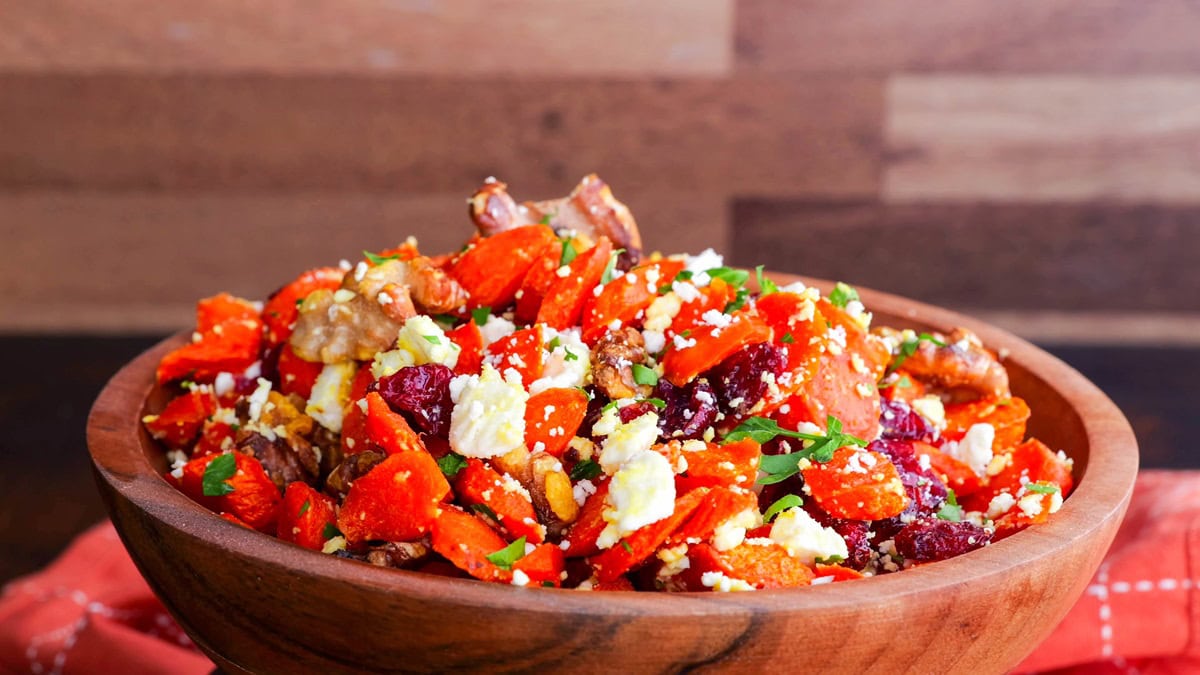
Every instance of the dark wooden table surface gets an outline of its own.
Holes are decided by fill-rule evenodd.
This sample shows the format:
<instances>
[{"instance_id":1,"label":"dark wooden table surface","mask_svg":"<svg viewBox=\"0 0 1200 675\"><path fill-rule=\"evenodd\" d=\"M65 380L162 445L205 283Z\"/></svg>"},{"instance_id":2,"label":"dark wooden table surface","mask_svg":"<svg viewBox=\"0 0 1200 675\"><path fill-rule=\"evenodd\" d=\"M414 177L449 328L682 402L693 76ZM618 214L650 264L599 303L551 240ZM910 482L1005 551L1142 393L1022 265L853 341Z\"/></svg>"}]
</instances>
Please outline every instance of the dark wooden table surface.
<instances>
[{"instance_id":1,"label":"dark wooden table surface","mask_svg":"<svg viewBox=\"0 0 1200 675\"><path fill-rule=\"evenodd\" d=\"M4 373L0 394L0 542L0 583L47 564L76 534L105 516L94 486L84 440L85 421L92 400L111 374L129 359L159 339L153 336L129 337L0 337L0 373ZM1200 435L1200 397L1191 389L1200 378L1200 349L1081 347L1048 348L1073 365L1103 388L1129 416L1141 443L1143 467L1200 468L1200 456L1190 452L1191 442Z\"/></svg>"}]
</instances>

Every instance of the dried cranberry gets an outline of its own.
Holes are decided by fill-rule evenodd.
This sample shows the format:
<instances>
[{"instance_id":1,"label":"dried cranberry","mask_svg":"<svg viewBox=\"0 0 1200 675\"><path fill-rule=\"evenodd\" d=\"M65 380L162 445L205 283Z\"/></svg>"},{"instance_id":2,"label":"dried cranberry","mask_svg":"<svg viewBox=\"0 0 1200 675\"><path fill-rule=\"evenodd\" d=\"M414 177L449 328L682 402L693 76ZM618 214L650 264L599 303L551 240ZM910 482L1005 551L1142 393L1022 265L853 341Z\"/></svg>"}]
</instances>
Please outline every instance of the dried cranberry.
<instances>
[{"instance_id":1,"label":"dried cranberry","mask_svg":"<svg viewBox=\"0 0 1200 675\"><path fill-rule=\"evenodd\" d=\"M989 542L991 535L984 529L972 523L925 518L910 523L897 534L894 541L897 552L906 559L921 563L948 559L982 547Z\"/></svg>"},{"instance_id":2,"label":"dried cranberry","mask_svg":"<svg viewBox=\"0 0 1200 675\"><path fill-rule=\"evenodd\" d=\"M622 423L628 424L639 417L646 414L657 410L656 406L652 403L648 401L638 401L619 408L618 415Z\"/></svg>"},{"instance_id":3,"label":"dried cranberry","mask_svg":"<svg viewBox=\"0 0 1200 675\"><path fill-rule=\"evenodd\" d=\"M893 401L882 397L881 406L880 424L882 429L882 437L886 439L913 440L928 441L934 437L935 431L931 425L905 402L899 400Z\"/></svg>"},{"instance_id":4,"label":"dried cranberry","mask_svg":"<svg viewBox=\"0 0 1200 675\"><path fill-rule=\"evenodd\" d=\"M700 438L706 429L714 424L718 413L717 398L711 386L706 379L698 378L682 387L673 386L667 379L663 378L656 384L655 395L666 404L660 415L659 426L663 436L669 439L691 439Z\"/></svg>"},{"instance_id":5,"label":"dried cranberry","mask_svg":"<svg viewBox=\"0 0 1200 675\"><path fill-rule=\"evenodd\" d=\"M803 508L815 520L824 527L829 527L841 535L847 547L848 557L841 564L861 571L871 560L872 551L871 543L872 537L870 522L835 518L822 509L810 499L805 501Z\"/></svg>"},{"instance_id":6,"label":"dried cranberry","mask_svg":"<svg viewBox=\"0 0 1200 675\"><path fill-rule=\"evenodd\" d=\"M402 413L417 430L428 435L443 436L448 434L452 402L450 397L449 384L454 375L452 369L440 364L427 364L402 368L392 375L383 377L370 386L377 391L393 410Z\"/></svg>"},{"instance_id":7,"label":"dried cranberry","mask_svg":"<svg viewBox=\"0 0 1200 675\"><path fill-rule=\"evenodd\" d=\"M766 391L768 385L763 376L767 373L777 376L782 372L786 364L786 355L782 349L770 343L759 343L747 346L731 355L709 372L709 377L717 394L721 410L736 415L744 415L760 400Z\"/></svg>"},{"instance_id":8,"label":"dried cranberry","mask_svg":"<svg viewBox=\"0 0 1200 675\"><path fill-rule=\"evenodd\" d=\"M593 427L599 420L603 413L603 409L611 402L599 396L593 395L589 400L584 418L576 434L583 437L591 437Z\"/></svg>"},{"instance_id":9,"label":"dried cranberry","mask_svg":"<svg viewBox=\"0 0 1200 675\"><path fill-rule=\"evenodd\" d=\"M931 515L937 511L948 495L945 484L930 470L924 469L917 458L913 441L880 439L869 444L868 449L887 456L896 467L909 500L908 504L904 511L898 516L876 522L874 528L883 538L891 537L913 519Z\"/></svg>"}]
</instances>

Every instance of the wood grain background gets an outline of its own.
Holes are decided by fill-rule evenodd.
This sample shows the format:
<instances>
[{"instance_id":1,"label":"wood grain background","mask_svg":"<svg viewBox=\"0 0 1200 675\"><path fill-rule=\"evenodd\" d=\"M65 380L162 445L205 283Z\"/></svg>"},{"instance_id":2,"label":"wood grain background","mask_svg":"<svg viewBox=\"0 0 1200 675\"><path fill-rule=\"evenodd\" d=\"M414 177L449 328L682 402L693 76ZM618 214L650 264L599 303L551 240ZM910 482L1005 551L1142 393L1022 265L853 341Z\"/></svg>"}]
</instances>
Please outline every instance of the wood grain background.
<instances>
[{"instance_id":1,"label":"wood grain background","mask_svg":"<svg viewBox=\"0 0 1200 675\"><path fill-rule=\"evenodd\" d=\"M598 170L633 209L651 246L671 250L717 247L735 262L871 285L979 315L1047 345L1104 387L1130 416L1151 466L1196 466L1190 447L1200 430L1200 302L1200 9L1194 0L883 0L849 3L836 0L454 0L209 0L202 3L156 0L0 0L0 412L0 580L45 562L73 533L100 515L82 448L83 415L105 378L139 349L191 322L194 299L221 290L262 297L301 269L418 236L429 251L454 247L470 233L463 200L484 177L496 174L529 199L562 195L585 173Z\"/></svg>"}]
</instances>

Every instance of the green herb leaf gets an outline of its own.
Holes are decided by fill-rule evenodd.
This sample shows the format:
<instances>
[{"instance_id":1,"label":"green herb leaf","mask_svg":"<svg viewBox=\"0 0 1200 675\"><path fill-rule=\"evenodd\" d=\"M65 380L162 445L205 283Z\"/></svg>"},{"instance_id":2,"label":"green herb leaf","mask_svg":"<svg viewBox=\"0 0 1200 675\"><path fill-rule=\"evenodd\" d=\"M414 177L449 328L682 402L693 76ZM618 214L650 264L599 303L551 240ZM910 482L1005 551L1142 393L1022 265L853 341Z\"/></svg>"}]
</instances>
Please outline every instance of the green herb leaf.
<instances>
[{"instance_id":1,"label":"green herb leaf","mask_svg":"<svg viewBox=\"0 0 1200 675\"><path fill-rule=\"evenodd\" d=\"M859 301L859 296L856 290L851 286L840 281L835 284L834 289L830 292L828 297L831 304L840 308L845 308L850 301Z\"/></svg>"},{"instance_id":2,"label":"green herb leaf","mask_svg":"<svg viewBox=\"0 0 1200 675\"><path fill-rule=\"evenodd\" d=\"M477 504L474 504L469 507L476 512L484 515L492 519L495 523L499 524L500 520L497 515L488 505L481 503Z\"/></svg>"},{"instance_id":3,"label":"green herb leaf","mask_svg":"<svg viewBox=\"0 0 1200 675\"><path fill-rule=\"evenodd\" d=\"M837 449L848 446L865 447L867 441L843 432L841 421L831 415L827 419L827 432L823 435L811 434L783 429L773 420L760 417L751 417L737 427L725 437L724 442L732 442L750 438L761 444L781 436L813 442L809 446L795 452L779 455L766 455L761 458L759 469L768 475L759 479L759 484L770 484L779 482L799 472L799 463L802 458L821 463L830 461Z\"/></svg>"},{"instance_id":4,"label":"green herb leaf","mask_svg":"<svg viewBox=\"0 0 1200 675\"><path fill-rule=\"evenodd\" d=\"M574 361L578 359L578 355L568 348L564 348L564 361Z\"/></svg>"},{"instance_id":5,"label":"green herb leaf","mask_svg":"<svg viewBox=\"0 0 1200 675\"><path fill-rule=\"evenodd\" d=\"M824 564L829 565L841 563L845 560L845 557L840 555L835 554L827 557L815 557L814 562L820 564Z\"/></svg>"},{"instance_id":6,"label":"green herb leaf","mask_svg":"<svg viewBox=\"0 0 1200 675\"><path fill-rule=\"evenodd\" d=\"M363 252L364 257L373 265L379 265L390 260L398 260L400 255L396 254L388 256L381 256L365 250Z\"/></svg>"},{"instance_id":7,"label":"green herb leaf","mask_svg":"<svg viewBox=\"0 0 1200 675\"><path fill-rule=\"evenodd\" d=\"M1032 482L1025 485L1027 491L1040 494L1052 494L1057 492L1061 492L1061 488L1057 484L1041 481L1043 482Z\"/></svg>"},{"instance_id":8,"label":"green herb leaf","mask_svg":"<svg viewBox=\"0 0 1200 675\"><path fill-rule=\"evenodd\" d=\"M311 505L310 500L306 500L302 505L299 511L298 516L302 516L310 509Z\"/></svg>"},{"instance_id":9,"label":"green herb leaf","mask_svg":"<svg viewBox=\"0 0 1200 675\"><path fill-rule=\"evenodd\" d=\"M657 384L659 380L657 373L653 369L641 364L632 364L632 372L634 380L637 384L653 386Z\"/></svg>"},{"instance_id":10,"label":"green herb leaf","mask_svg":"<svg viewBox=\"0 0 1200 675\"><path fill-rule=\"evenodd\" d=\"M422 337L428 342L435 345L441 345L441 340L438 336L432 335L423 335Z\"/></svg>"},{"instance_id":11,"label":"green herb leaf","mask_svg":"<svg viewBox=\"0 0 1200 675\"><path fill-rule=\"evenodd\" d=\"M559 266L561 266L569 264L577 257L578 253L574 247L570 239L564 239L562 242L562 247Z\"/></svg>"},{"instance_id":12,"label":"green herb leaf","mask_svg":"<svg viewBox=\"0 0 1200 675\"><path fill-rule=\"evenodd\" d=\"M235 488L226 481L235 475L237 469L236 460L233 454L222 454L211 461L206 467L202 479L202 492L204 496L221 496L234 492Z\"/></svg>"},{"instance_id":13,"label":"green herb leaf","mask_svg":"<svg viewBox=\"0 0 1200 675\"><path fill-rule=\"evenodd\" d=\"M323 529L322 535L323 539L328 540L338 536L343 536L343 534L334 523L326 523Z\"/></svg>"},{"instance_id":14,"label":"green herb leaf","mask_svg":"<svg viewBox=\"0 0 1200 675\"><path fill-rule=\"evenodd\" d=\"M542 583L541 581L541 586L545 588L554 588L555 584L551 581L543 581Z\"/></svg>"},{"instance_id":15,"label":"green herb leaf","mask_svg":"<svg viewBox=\"0 0 1200 675\"><path fill-rule=\"evenodd\" d=\"M793 344L795 341L793 334L789 332L784 334L784 335L780 340L781 343L788 344Z\"/></svg>"},{"instance_id":16,"label":"green herb leaf","mask_svg":"<svg viewBox=\"0 0 1200 675\"><path fill-rule=\"evenodd\" d=\"M441 325L448 328L453 326L457 322L458 318L453 315L447 314L438 314L433 316L434 320Z\"/></svg>"},{"instance_id":17,"label":"green herb leaf","mask_svg":"<svg viewBox=\"0 0 1200 675\"><path fill-rule=\"evenodd\" d=\"M642 399L637 399L636 402L644 402L649 403L656 407L657 409L661 410L665 408L666 404L664 400L660 398L646 398Z\"/></svg>"},{"instance_id":18,"label":"green herb leaf","mask_svg":"<svg viewBox=\"0 0 1200 675\"><path fill-rule=\"evenodd\" d=\"M628 542L624 540L620 542L623 549L628 553L633 553L633 548Z\"/></svg>"},{"instance_id":19,"label":"green herb leaf","mask_svg":"<svg viewBox=\"0 0 1200 675\"><path fill-rule=\"evenodd\" d=\"M552 351L561 345L561 341L560 337L556 335L546 346Z\"/></svg>"},{"instance_id":20,"label":"green herb leaf","mask_svg":"<svg viewBox=\"0 0 1200 675\"><path fill-rule=\"evenodd\" d=\"M793 494L788 494L775 501L767 510L763 515L764 522L769 522L778 514L787 509L802 506L803 502L802 498Z\"/></svg>"},{"instance_id":21,"label":"green herb leaf","mask_svg":"<svg viewBox=\"0 0 1200 675\"><path fill-rule=\"evenodd\" d=\"M764 266L760 265L755 268L757 282L760 290L760 297L772 294L779 291L777 284L770 279L765 277L763 273Z\"/></svg>"},{"instance_id":22,"label":"green herb leaf","mask_svg":"<svg viewBox=\"0 0 1200 675\"><path fill-rule=\"evenodd\" d=\"M295 301L295 305L297 308L301 307L305 300L307 296L299 298L298 297Z\"/></svg>"},{"instance_id":23,"label":"green herb leaf","mask_svg":"<svg viewBox=\"0 0 1200 675\"><path fill-rule=\"evenodd\" d=\"M889 373L899 369L908 358L915 354L921 342L929 342L940 347L945 347L946 343L927 332L921 332L915 339L907 340L900 345L897 353L888 369Z\"/></svg>"},{"instance_id":24,"label":"green herb leaf","mask_svg":"<svg viewBox=\"0 0 1200 675\"><path fill-rule=\"evenodd\" d=\"M604 285L608 284L614 277L614 273L616 268L616 264L621 253L622 253L626 250L623 248L617 249L612 252L601 276L601 284Z\"/></svg>"},{"instance_id":25,"label":"green herb leaf","mask_svg":"<svg viewBox=\"0 0 1200 675\"><path fill-rule=\"evenodd\" d=\"M516 561L524 557L525 551L526 537L523 536L500 550L486 556L486 559L502 569L509 570Z\"/></svg>"},{"instance_id":26,"label":"green herb leaf","mask_svg":"<svg viewBox=\"0 0 1200 675\"><path fill-rule=\"evenodd\" d=\"M179 387L184 390L190 391L194 389L197 385L193 382L185 379L179 383Z\"/></svg>"},{"instance_id":27,"label":"green herb leaf","mask_svg":"<svg viewBox=\"0 0 1200 675\"><path fill-rule=\"evenodd\" d=\"M744 306L748 300L749 292L744 288L738 288L734 300L730 301L723 309L723 312L727 314L731 314Z\"/></svg>"},{"instance_id":28,"label":"green herb leaf","mask_svg":"<svg viewBox=\"0 0 1200 675\"><path fill-rule=\"evenodd\" d=\"M953 489L947 487L947 497L935 515L939 519L957 522L961 521L963 514L963 510L957 501L956 495Z\"/></svg>"},{"instance_id":29,"label":"green herb leaf","mask_svg":"<svg viewBox=\"0 0 1200 675\"><path fill-rule=\"evenodd\" d=\"M743 286L749 278L749 272L745 270L736 269L725 267L719 267L704 271L711 278L718 278L728 283L736 288Z\"/></svg>"},{"instance_id":30,"label":"green herb leaf","mask_svg":"<svg viewBox=\"0 0 1200 675\"><path fill-rule=\"evenodd\" d=\"M438 467L447 478L453 478L467 465L467 461L460 455L451 452L437 460Z\"/></svg>"},{"instance_id":31,"label":"green herb leaf","mask_svg":"<svg viewBox=\"0 0 1200 675\"><path fill-rule=\"evenodd\" d=\"M471 311L472 318L478 326L482 326L486 324L491 313L491 308L488 306L481 306Z\"/></svg>"},{"instance_id":32,"label":"green herb leaf","mask_svg":"<svg viewBox=\"0 0 1200 675\"><path fill-rule=\"evenodd\" d=\"M572 481L589 480L593 479L599 476L602 472L600 465L591 459L584 459L577 463L570 472L569 476Z\"/></svg>"},{"instance_id":33,"label":"green herb leaf","mask_svg":"<svg viewBox=\"0 0 1200 675\"><path fill-rule=\"evenodd\" d=\"M601 414L605 413L616 408L620 400L612 400L601 408Z\"/></svg>"},{"instance_id":34,"label":"green herb leaf","mask_svg":"<svg viewBox=\"0 0 1200 675\"><path fill-rule=\"evenodd\" d=\"M692 271L685 269L680 271L674 278L675 281L687 281L691 280L694 274Z\"/></svg>"},{"instance_id":35,"label":"green herb leaf","mask_svg":"<svg viewBox=\"0 0 1200 675\"><path fill-rule=\"evenodd\" d=\"M551 225L552 215L553 214L547 213L542 216L543 217L539 220L539 224L548 226Z\"/></svg>"}]
</instances>

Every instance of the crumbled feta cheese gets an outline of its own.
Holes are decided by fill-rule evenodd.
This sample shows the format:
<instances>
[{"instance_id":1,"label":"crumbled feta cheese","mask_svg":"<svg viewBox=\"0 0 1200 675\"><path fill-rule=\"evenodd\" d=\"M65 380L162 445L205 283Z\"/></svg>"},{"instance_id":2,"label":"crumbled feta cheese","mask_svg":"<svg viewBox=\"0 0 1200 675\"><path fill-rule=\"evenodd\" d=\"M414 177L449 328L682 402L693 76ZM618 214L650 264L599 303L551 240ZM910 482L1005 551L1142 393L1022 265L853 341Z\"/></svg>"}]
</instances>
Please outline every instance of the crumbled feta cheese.
<instances>
[{"instance_id":1,"label":"crumbled feta cheese","mask_svg":"<svg viewBox=\"0 0 1200 675\"><path fill-rule=\"evenodd\" d=\"M589 348L581 341L579 329L568 329L546 337L550 342L557 336L558 344L543 356L542 376L528 385L531 396L551 388L569 388L586 386L591 375L590 355Z\"/></svg>"},{"instance_id":2,"label":"crumbled feta cheese","mask_svg":"<svg viewBox=\"0 0 1200 675\"><path fill-rule=\"evenodd\" d=\"M650 331L664 332L670 327L673 320L680 310L682 306L681 296L676 293L672 292L655 298L646 310L644 328Z\"/></svg>"},{"instance_id":3,"label":"crumbled feta cheese","mask_svg":"<svg viewBox=\"0 0 1200 675\"><path fill-rule=\"evenodd\" d=\"M1023 514L1030 518L1034 518L1042 514L1043 510L1042 499L1042 495L1037 493L1029 493L1017 501L1017 505Z\"/></svg>"},{"instance_id":4,"label":"crumbled feta cheese","mask_svg":"<svg viewBox=\"0 0 1200 675\"><path fill-rule=\"evenodd\" d=\"M997 519L1009 511L1017 501L1009 492L1000 492L993 497L988 506L986 514L988 518L993 520Z\"/></svg>"},{"instance_id":5,"label":"crumbled feta cheese","mask_svg":"<svg viewBox=\"0 0 1200 675\"><path fill-rule=\"evenodd\" d=\"M791 293L802 294L807 290L807 286L803 282L798 281L779 287L779 291Z\"/></svg>"},{"instance_id":6,"label":"crumbled feta cheese","mask_svg":"<svg viewBox=\"0 0 1200 675\"><path fill-rule=\"evenodd\" d=\"M645 330L642 333L643 339L647 353L652 354L660 354L665 348L665 337L663 333L659 331Z\"/></svg>"},{"instance_id":7,"label":"crumbled feta cheese","mask_svg":"<svg viewBox=\"0 0 1200 675\"><path fill-rule=\"evenodd\" d=\"M219 372L215 378L213 384L214 394L218 397L223 397L233 391L235 386L235 379L231 373L225 372Z\"/></svg>"},{"instance_id":8,"label":"crumbled feta cheese","mask_svg":"<svg viewBox=\"0 0 1200 675\"><path fill-rule=\"evenodd\" d=\"M672 339L674 347L678 350L687 349L696 346L697 342L696 338L685 338L681 335L675 334Z\"/></svg>"},{"instance_id":9,"label":"crumbled feta cheese","mask_svg":"<svg viewBox=\"0 0 1200 675\"><path fill-rule=\"evenodd\" d=\"M724 262L723 257L715 252L711 247L694 256L688 255L685 256L685 269L693 273L692 280L698 286L706 286L711 281L705 271L724 266Z\"/></svg>"},{"instance_id":10,"label":"crumbled feta cheese","mask_svg":"<svg viewBox=\"0 0 1200 675\"><path fill-rule=\"evenodd\" d=\"M248 398L248 417L250 421L257 421L260 417L264 407L267 402L269 394L272 388L272 382L263 378L258 378L256 388Z\"/></svg>"},{"instance_id":11,"label":"crumbled feta cheese","mask_svg":"<svg viewBox=\"0 0 1200 675\"><path fill-rule=\"evenodd\" d=\"M744 541L747 529L757 527L761 522L761 517L755 509L746 509L723 522L715 529L712 538L712 544L717 550L722 551L733 549Z\"/></svg>"},{"instance_id":12,"label":"crumbled feta cheese","mask_svg":"<svg viewBox=\"0 0 1200 675\"><path fill-rule=\"evenodd\" d=\"M701 583L706 587L712 588L717 592L743 592L756 590L755 587L744 580L726 576L723 572L717 571L712 571L708 572L704 572L701 577Z\"/></svg>"},{"instance_id":13,"label":"crumbled feta cheese","mask_svg":"<svg viewBox=\"0 0 1200 675\"><path fill-rule=\"evenodd\" d=\"M673 281L670 289L676 294L682 303L687 303L695 301L704 297L695 284L689 281Z\"/></svg>"},{"instance_id":14,"label":"crumbled feta cheese","mask_svg":"<svg viewBox=\"0 0 1200 675\"><path fill-rule=\"evenodd\" d=\"M510 334L516 330L515 324L511 321L502 317L494 315L489 315L484 325L480 326L480 330L485 347Z\"/></svg>"},{"instance_id":15,"label":"crumbled feta cheese","mask_svg":"<svg viewBox=\"0 0 1200 675\"><path fill-rule=\"evenodd\" d=\"M575 483L572 489L574 499L579 506L583 506L588 497L596 492L597 488L591 480L585 479Z\"/></svg>"},{"instance_id":16,"label":"crumbled feta cheese","mask_svg":"<svg viewBox=\"0 0 1200 675\"><path fill-rule=\"evenodd\" d=\"M333 537L326 541L322 549L322 553L328 554L332 554L345 549L347 544L347 542L344 536L339 535Z\"/></svg>"},{"instance_id":17,"label":"crumbled feta cheese","mask_svg":"<svg viewBox=\"0 0 1200 675\"><path fill-rule=\"evenodd\" d=\"M800 507L791 507L775 517L770 533L770 539L787 549L789 554L807 564L812 565L817 558L828 559L835 556L839 556L844 559L848 557L848 550L844 540L835 530L822 526Z\"/></svg>"},{"instance_id":18,"label":"crumbled feta cheese","mask_svg":"<svg viewBox=\"0 0 1200 675\"><path fill-rule=\"evenodd\" d=\"M670 516L674 511L676 493L674 480L675 475L667 459L661 454L648 450L644 450L624 463L611 479L606 502L608 506L602 514L607 525L598 538L596 543L599 548L609 548L622 538L645 526Z\"/></svg>"},{"instance_id":19,"label":"crumbled feta cheese","mask_svg":"<svg viewBox=\"0 0 1200 675\"><path fill-rule=\"evenodd\" d=\"M940 397L933 395L929 395L913 399L910 403L910 407L934 426L939 429L946 429L946 422L944 405Z\"/></svg>"},{"instance_id":20,"label":"crumbled feta cheese","mask_svg":"<svg viewBox=\"0 0 1200 675\"><path fill-rule=\"evenodd\" d=\"M348 302L356 296L356 292L342 288L337 290L333 295L334 302L340 304Z\"/></svg>"},{"instance_id":21,"label":"crumbled feta cheese","mask_svg":"<svg viewBox=\"0 0 1200 675\"><path fill-rule=\"evenodd\" d=\"M343 418L343 409L348 402L351 385L357 369L353 361L325 365L314 384L304 412L323 426L336 433L341 431Z\"/></svg>"},{"instance_id":22,"label":"crumbled feta cheese","mask_svg":"<svg viewBox=\"0 0 1200 675\"><path fill-rule=\"evenodd\" d=\"M984 476L993 457L992 447L995 435L994 427L989 423L973 424L959 442L949 441L943 445L942 452L965 463L979 476Z\"/></svg>"},{"instance_id":23,"label":"crumbled feta cheese","mask_svg":"<svg viewBox=\"0 0 1200 675\"><path fill-rule=\"evenodd\" d=\"M619 403L603 413L593 427L593 436L604 436L601 452L598 461L605 473L612 475L622 465L641 452L649 450L658 438L658 414L651 412L641 415L627 423L621 422L617 408L624 403Z\"/></svg>"},{"instance_id":24,"label":"crumbled feta cheese","mask_svg":"<svg viewBox=\"0 0 1200 675\"><path fill-rule=\"evenodd\" d=\"M427 315L419 314L408 319L399 332L396 344L396 349L411 352L415 366L436 363L452 368L456 365L461 350L459 346L449 339L439 325Z\"/></svg>"},{"instance_id":25,"label":"crumbled feta cheese","mask_svg":"<svg viewBox=\"0 0 1200 675\"><path fill-rule=\"evenodd\" d=\"M707 325L719 328L727 327L733 321L733 317L715 309L710 309L703 313L701 317L702 321Z\"/></svg>"},{"instance_id":26,"label":"crumbled feta cheese","mask_svg":"<svg viewBox=\"0 0 1200 675\"><path fill-rule=\"evenodd\" d=\"M531 580L526 573L521 570L514 570L512 576L511 585L522 587L527 586Z\"/></svg>"},{"instance_id":27,"label":"crumbled feta cheese","mask_svg":"<svg viewBox=\"0 0 1200 675\"><path fill-rule=\"evenodd\" d=\"M528 396L517 374L510 370L505 380L492 366L484 364L479 375L461 375L452 379L450 385L451 398L455 405L452 411L449 441L452 449L459 454L467 457L484 458L497 457L524 446L525 422L524 418Z\"/></svg>"}]
</instances>

